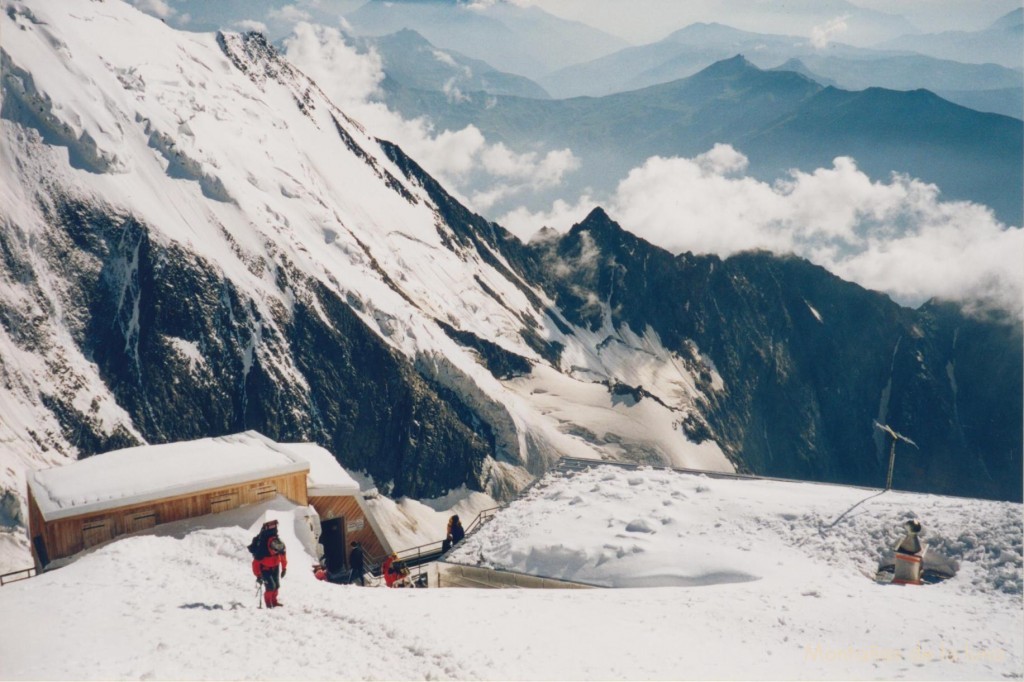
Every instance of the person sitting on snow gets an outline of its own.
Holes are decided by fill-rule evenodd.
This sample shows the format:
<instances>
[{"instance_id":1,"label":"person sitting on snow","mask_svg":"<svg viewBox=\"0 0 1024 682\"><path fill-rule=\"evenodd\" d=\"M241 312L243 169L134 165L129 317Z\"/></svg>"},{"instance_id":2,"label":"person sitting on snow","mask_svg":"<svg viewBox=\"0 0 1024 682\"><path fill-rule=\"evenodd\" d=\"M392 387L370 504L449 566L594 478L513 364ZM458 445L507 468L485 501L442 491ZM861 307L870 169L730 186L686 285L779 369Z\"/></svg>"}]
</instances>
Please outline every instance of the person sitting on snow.
<instances>
[{"instance_id":1,"label":"person sitting on snow","mask_svg":"<svg viewBox=\"0 0 1024 682\"><path fill-rule=\"evenodd\" d=\"M922 552L922 545L918 536L922 529L922 525L919 519L914 518L903 523L906 533L904 537L895 550L901 554L917 555Z\"/></svg>"},{"instance_id":2,"label":"person sitting on snow","mask_svg":"<svg viewBox=\"0 0 1024 682\"><path fill-rule=\"evenodd\" d=\"M278 523L275 519L263 524L257 543L258 553L254 554L252 569L257 581L265 587L264 600L267 607L271 608L283 605L278 600L278 593L282 578L286 575L287 561L285 545L278 535Z\"/></svg>"}]
</instances>

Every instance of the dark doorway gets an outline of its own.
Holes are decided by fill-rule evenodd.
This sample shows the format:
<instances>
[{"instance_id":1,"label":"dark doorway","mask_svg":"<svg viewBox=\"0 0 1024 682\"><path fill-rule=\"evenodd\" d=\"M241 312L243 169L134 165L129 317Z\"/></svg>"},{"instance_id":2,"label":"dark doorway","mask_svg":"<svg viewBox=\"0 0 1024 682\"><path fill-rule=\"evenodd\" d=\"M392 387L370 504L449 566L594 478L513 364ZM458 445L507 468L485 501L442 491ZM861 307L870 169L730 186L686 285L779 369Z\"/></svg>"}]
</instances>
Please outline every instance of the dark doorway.
<instances>
[{"instance_id":1,"label":"dark doorway","mask_svg":"<svg viewBox=\"0 0 1024 682\"><path fill-rule=\"evenodd\" d=\"M346 557L345 524L344 517L322 521L320 542L324 549L324 561L329 574L332 575L342 573L346 567Z\"/></svg>"},{"instance_id":2,"label":"dark doorway","mask_svg":"<svg viewBox=\"0 0 1024 682\"><path fill-rule=\"evenodd\" d=\"M45 569L49 562L48 554L44 539L41 535L36 535L33 539L33 546L35 550L35 553L40 565L40 569Z\"/></svg>"}]
</instances>

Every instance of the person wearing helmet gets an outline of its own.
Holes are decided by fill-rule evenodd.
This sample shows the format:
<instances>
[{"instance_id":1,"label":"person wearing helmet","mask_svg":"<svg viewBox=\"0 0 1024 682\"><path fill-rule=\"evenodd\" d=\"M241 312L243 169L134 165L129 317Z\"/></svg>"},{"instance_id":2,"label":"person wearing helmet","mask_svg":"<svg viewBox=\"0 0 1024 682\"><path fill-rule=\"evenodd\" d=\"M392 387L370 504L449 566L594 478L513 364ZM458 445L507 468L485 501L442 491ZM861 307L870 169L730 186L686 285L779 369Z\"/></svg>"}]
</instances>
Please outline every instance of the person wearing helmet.
<instances>
[{"instance_id":1,"label":"person wearing helmet","mask_svg":"<svg viewBox=\"0 0 1024 682\"><path fill-rule=\"evenodd\" d=\"M922 553L922 545L918 536L922 530L922 524L919 519L915 518L906 521L903 525L905 530L905 536L896 548L897 552L910 555L916 555Z\"/></svg>"},{"instance_id":2,"label":"person wearing helmet","mask_svg":"<svg viewBox=\"0 0 1024 682\"><path fill-rule=\"evenodd\" d=\"M922 532L922 525L919 519L915 518L907 521L903 524L905 531L905 536L895 548L895 570L893 580L893 584L905 584L920 585L922 577L923 559L925 548L918 535Z\"/></svg>"},{"instance_id":3,"label":"person wearing helmet","mask_svg":"<svg viewBox=\"0 0 1024 682\"><path fill-rule=\"evenodd\" d=\"M260 533L258 545L261 551L253 557L252 570L257 579L264 587L264 602L268 608L282 606L278 599L278 593L282 579L286 574L287 564L286 547L278 535L278 523L275 519L265 523Z\"/></svg>"}]
</instances>

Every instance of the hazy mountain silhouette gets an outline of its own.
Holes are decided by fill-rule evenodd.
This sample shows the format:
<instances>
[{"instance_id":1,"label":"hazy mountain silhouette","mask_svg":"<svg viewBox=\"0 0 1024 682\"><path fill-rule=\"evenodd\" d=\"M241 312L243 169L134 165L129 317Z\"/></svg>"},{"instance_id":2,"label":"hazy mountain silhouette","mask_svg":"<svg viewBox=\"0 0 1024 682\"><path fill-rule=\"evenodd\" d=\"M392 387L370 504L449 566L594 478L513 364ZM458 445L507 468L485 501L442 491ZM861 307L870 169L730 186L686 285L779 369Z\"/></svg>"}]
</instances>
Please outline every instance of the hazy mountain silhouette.
<instances>
[{"instance_id":1,"label":"hazy mountain silhouette","mask_svg":"<svg viewBox=\"0 0 1024 682\"><path fill-rule=\"evenodd\" d=\"M759 68L776 68L797 58L818 82L852 90L877 87L899 90L927 89L947 94L951 100L969 107L1019 117L1020 111L1016 103L1023 89L1021 71L994 64L963 63L956 61L902 51L866 49L832 42L824 51L803 37L754 33L715 23L697 23L676 31L657 43L627 48L595 60L561 69L539 80L554 97L599 96L642 88L691 76L711 64L739 53L744 55ZM987 94L972 95L977 90Z\"/></svg>"},{"instance_id":2,"label":"hazy mountain silhouette","mask_svg":"<svg viewBox=\"0 0 1024 682\"><path fill-rule=\"evenodd\" d=\"M911 50L925 55L971 63L984 63L989 62L1020 70L1024 65L1024 8L1018 8L1005 15L982 31L953 31L916 35L904 35L885 42L880 47L894 49Z\"/></svg>"},{"instance_id":3,"label":"hazy mountain silhouette","mask_svg":"<svg viewBox=\"0 0 1024 682\"><path fill-rule=\"evenodd\" d=\"M876 88L855 92L825 87L795 72L760 70L740 55L715 64L689 78L638 90L597 98L539 101L510 97L476 98L453 104L442 95L397 89L388 92L389 103L407 116L428 115L442 127L457 129L473 123L492 141L502 141L519 148L570 148L583 160L582 169L568 179L577 186L611 190L624 175L652 155L694 156L721 142L731 144L749 156L753 175L772 180L795 168L807 170L830 165L835 156L850 155L875 179L887 179L894 170L939 185L945 198L974 200L992 207L1004 222L1022 225L1022 120L974 111L949 102L925 90L905 92Z\"/></svg>"},{"instance_id":4,"label":"hazy mountain silhouette","mask_svg":"<svg viewBox=\"0 0 1024 682\"><path fill-rule=\"evenodd\" d=\"M345 17L357 33L368 35L391 34L405 28L414 29L436 46L457 51L471 57L485 60L499 70L520 74L532 78L579 61L594 59L626 46L625 41L581 23L565 20L550 14L537 7L521 7L512 3L502 2L481 6L458 2L398 2L370 1Z\"/></svg>"},{"instance_id":5,"label":"hazy mountain silhouette","mask_svg":"<svg viewBox=\"0 0 1024 682\"><path fill-rule=\"evenodd\" d=\"M545 99L550 96L540 85L522 76L499 71L486 62L468 57L453 50L443 50L436 47L420 34L412 29L404 29L399 32L375 38L355 38L356 43L366 49L372 47L383 60L383 67L388 77L409 88L442 91L455 100L464 92L478 91L531 98Z\"/></svg>"}]
</instances>

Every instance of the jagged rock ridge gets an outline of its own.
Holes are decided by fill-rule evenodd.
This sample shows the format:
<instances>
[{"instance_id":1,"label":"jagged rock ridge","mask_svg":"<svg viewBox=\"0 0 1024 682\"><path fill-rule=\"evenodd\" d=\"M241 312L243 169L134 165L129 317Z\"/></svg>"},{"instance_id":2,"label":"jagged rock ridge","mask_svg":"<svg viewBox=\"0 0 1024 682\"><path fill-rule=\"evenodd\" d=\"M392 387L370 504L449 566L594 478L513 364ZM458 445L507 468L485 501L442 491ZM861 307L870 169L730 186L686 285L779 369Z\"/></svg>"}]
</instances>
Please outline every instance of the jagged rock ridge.
<instances>
[{"instance_id":1,"label":"jagged rock ridge","mask_svg":"<svg viewBox=\"0 0 1024 682\"><path fill-rule=\"evenodd\" d=\"M1021 496L1020 326L972 320L938 303L913 312L798 260L751 254L728 259L671 255L627 233L598 210L568 233L525 244L463 207L397 146L373 139L257 35L182 36L122 5L32 8L12 2L4 21L0 257L0 398L5 406L0 436L9 444L2 488L20 490L19 470L135 443L179 440L254 428L280 440L312 439L328 447L346 466L369 473L387 494L431 497L464 484L504 498L564 453L877 485L884 479L886 444L875 437L872 420L887 421L920 443L922 453L899 457L899 487L1017 499ZM136 30L116 42L103 32L122 32L126 21Z\"/></svg>"}]
</instances>

